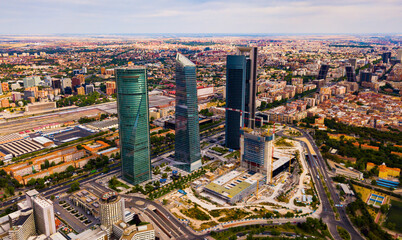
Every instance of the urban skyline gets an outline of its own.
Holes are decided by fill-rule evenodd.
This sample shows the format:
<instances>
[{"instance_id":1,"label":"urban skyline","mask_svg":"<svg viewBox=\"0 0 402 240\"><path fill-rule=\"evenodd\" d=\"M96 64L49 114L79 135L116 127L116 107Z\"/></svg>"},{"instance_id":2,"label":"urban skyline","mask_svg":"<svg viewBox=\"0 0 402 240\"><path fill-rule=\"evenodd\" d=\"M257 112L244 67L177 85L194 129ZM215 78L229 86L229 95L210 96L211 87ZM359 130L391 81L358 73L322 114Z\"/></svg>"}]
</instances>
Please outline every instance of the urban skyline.
<instances>
[{"instance_id":1,"label":"urban skyline","mask_svg":"<svg viewBox=\"0 0 402 240\"><path fill-rule=\"evenodd\" d=\"M138 239L217 240L243 238L259 240L262 232L283 239L317 239L390 240L402 235L401 209L402 155L402 36L394 35L380 36L369 35L273 36L152 36L93 35L89 36L9 36L0 36L0 217L0 238L7 240L134 240ZM245 9L239 19L248 20ZM82 7L93 0L86 0Z\"/></svg>"}]
</instances>

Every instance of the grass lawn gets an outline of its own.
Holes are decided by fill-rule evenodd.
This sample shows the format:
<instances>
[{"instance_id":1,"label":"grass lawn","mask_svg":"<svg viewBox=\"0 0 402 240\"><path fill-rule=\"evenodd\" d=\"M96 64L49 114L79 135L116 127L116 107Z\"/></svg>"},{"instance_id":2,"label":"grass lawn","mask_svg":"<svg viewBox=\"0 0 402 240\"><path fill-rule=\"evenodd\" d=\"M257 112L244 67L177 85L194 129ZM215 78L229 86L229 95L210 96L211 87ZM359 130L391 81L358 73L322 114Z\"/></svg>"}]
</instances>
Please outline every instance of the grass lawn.
<instances>
[{"instance_id":1,"label":"grass lawn","mask_svg":"<svg viewBox=\"0 0 402 240\"><path fill-rule=\"evenodd\" d=\"M277 146L292 147L293 147L293 143L289 141L282 137L280 138L275 141L275 145Z\"/></svg>"},{"instance_id":2,"label":"grass lawn","mask_svg":"<svg viewBox=\"0 0 402 240\"><path fill-rule=\"evenodd\" d=\"M185 210L180 210L180 212L189 217L194 219L201 220L210 220L211 218L210 216L201 210L197 207L195 207Z\"/></svg>"},{"instance_id":3,"label":"grass lawn","mask_svg":"<svg viewBox=\"0 0 402 240\"><path fill-rule=\"evenodd\" d=\"M211 148L213 151L220 152L218 153L224 154L228 152L229 150L224 148L218 147L213 147Z\"/></svg>"},{"instance_id":4,"label":"grass lawn","mask_svg":"<svg viewBox=\"0 0 402 240\"><path fill-rule=\"evenodd\" d=\"M343 227L337 226L337 230L341 238L345 240L350 240L351 238L350 234L346 231Z\"/></svg>"},{"instance_id":5,"label":"grass lawn","mask_svg":"<svg viewBox=\"0 0 402 240\"><path fill-rule=\"evenodd\" d=\"M393 200L391 200L391 207L388 213L386 223L394 223L395 225L395 230L402 233L402 202Z\"/></svg>"},{"instance_id":6,"label":"grass lawn","mask_svg":"<svg viewBox=\"0 0 402 240\"><path fill-rule=\"evenodd\" d=\"M213 227L217 225L218 225L218 223L214 221L210 221L208 222L202 223L199 230L203 230L208 228Z\"/></svg>"},{"instance_id":7,"label":"grass lawn","mask_svg":"<svg viewBox=\"0 0 402 240\"><path fill-rule=\"evenodd\" d=\"M221 217L217 220L220 222L225 222L229 221L238 220L242 219L250 215L250 213L240 209L221 209L219 210L214 210L210 211L211 216L216 217Z\"/></svg>"}]
</instances>

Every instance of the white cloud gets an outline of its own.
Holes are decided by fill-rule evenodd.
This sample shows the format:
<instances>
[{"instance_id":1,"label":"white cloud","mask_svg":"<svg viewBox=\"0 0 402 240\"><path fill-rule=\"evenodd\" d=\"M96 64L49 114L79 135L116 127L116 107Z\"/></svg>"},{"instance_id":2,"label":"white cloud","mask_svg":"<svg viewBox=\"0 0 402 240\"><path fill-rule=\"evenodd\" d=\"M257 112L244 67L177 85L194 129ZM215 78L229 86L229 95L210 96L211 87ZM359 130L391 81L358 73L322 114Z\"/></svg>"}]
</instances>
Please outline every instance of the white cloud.
<instances>
[{"instance_id":1,"label":"white cloud","mask_svg":"<svg viewBox=\"0 0 402 240\"><path fill-rule=\"evenodd\" d=\"M194 33L324 33L365 33L388 32L402 32L402 15L402 0L315 0L246 0L217 1L209 0L93 0L14 0L5 2L0 9L0 33L159 33L163 32Z\"/></svg>"}]
</instances>

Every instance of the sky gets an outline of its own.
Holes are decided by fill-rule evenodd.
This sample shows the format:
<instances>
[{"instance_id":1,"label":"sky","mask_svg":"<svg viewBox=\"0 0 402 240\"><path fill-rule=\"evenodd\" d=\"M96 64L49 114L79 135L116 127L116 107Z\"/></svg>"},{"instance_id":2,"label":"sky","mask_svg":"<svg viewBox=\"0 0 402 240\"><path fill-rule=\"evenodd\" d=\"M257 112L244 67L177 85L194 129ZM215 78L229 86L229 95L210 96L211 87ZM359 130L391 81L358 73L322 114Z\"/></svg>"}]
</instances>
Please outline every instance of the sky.
<instances>
[{"instance_id":1,"label":"sky","mask_svg":"<svg viewBox=\"0 0 402 240\"><path fill-rule=\"evenodd\" d=\"M393 33L402 33L402 0L396 0L231 0L67 0L0 0L0 34L129 34L152 33L240 33L245 34L260 33L264 34L287 33L295 34L308 33L321 33L326 34L339 33L360 34Z\"/></svg>"}]
</instances>

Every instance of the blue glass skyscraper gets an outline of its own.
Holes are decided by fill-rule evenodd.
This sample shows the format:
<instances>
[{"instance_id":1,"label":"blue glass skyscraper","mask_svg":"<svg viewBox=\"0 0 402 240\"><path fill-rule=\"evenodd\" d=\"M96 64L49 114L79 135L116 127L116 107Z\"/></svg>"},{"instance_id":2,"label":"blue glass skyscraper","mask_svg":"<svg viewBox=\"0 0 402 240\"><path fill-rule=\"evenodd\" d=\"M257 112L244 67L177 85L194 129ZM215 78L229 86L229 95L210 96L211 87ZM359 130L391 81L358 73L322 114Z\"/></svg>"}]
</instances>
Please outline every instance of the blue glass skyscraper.
<instances>
[{"instance_id":1,"label":"blue glass skyscraper","mask_svg":"<svg viewBox=\"0 0 402 240\"><path fill-rule=\"evenodd\" d=\"M197 90L196 75L196 66L191 61L181 54L177 54L176 59L176 111L175 116L176 120L175 129L175 160L181 163L176 166L188 172L191 172L198 169L202 166L200 151L200 145L199 126Z\"/></svg>"},{"instance_id":2,"label":"blue glass skyscraper","mask_svg":"<svg viewBox=\"0 0 402 240\"><path fill-rule=\"evenodd\" d=\"M125 68L116 68L116 75L117 101L117 106L119 118L119 127L122 169L122 178L133 184L138 184L151 179L150 143L149 132L148 91L146 73L146 68L133 68L127 67Z\"/></svg>"}]
</instances>

